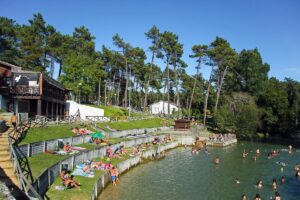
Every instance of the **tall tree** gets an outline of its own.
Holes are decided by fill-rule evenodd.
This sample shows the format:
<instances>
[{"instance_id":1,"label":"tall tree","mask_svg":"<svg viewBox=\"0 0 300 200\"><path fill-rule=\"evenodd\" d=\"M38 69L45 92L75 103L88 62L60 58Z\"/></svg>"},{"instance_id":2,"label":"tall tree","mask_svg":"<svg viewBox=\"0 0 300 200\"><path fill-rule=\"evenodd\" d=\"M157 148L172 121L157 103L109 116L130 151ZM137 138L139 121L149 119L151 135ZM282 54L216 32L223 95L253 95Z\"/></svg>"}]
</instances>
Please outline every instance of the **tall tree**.
<instances>
[{"instance_id":1,"label":"tall tree","mask_svg":"<svg viewBox=\"0 0 300 200\"><path fill-rule=\"evenodd\" d=\"M166 78L167 92L168 110L168 117L170 117L170 73L169 64L171 63L175 63L175 59L172 58L176 55L175 50L178 44L178 36L171 32L165 31L161 36L160 45L161 51L162 49L163 54L166 64Z\"/></svg>"},{"instance_id":2,"label":"tall tree","mask_svg":"<svg viewBox=\"0 0 300 200\"><path fill-rule=\"evenodd\" d=\"M152 54L151 57L151 62L149 68L149 72L147 78L147 82L145 88L145 95L144 100L143 111L145 111L147 107L148 95L149 86L151 78L153 63L154 65L154 58L157 57L161 57L161 54L159 46L160 38L160 34L159 29L155 26L153 26L146 34L145 32L146 37L151 40L152 44L149 48Z\"/></svg>"},{"instance_id":3,"label":"tall tree","mask_svg":"<svg viewBox=\"0 0 300 200\"><path fill-rule=\"evenodd\" d=\"M192 91L191 99L190 99L188 111L189 111L188 118L190 121L191 109L192 103L194 95L196 84L197 79L199 75L199 70L201 66L201 61L202 63L203 59L207 54L207 50L208 46L206 45L194 45L192 48L192 50L194 54L190 55L191 58L195 58L197 59L196 62L198 63L196 67L196 75L194 81L194 83ZM206 118L206 114L204 114L205 116ZM205 110L204 111L205 113Z\"/></svg>"},{"instance_id":4,"label":"tall tree","mask_svg":"<svg viewBox=\"0 0 300 200\"><path fill-rule=\"evenodd\" d=\"M112 39L113 39L114 45L121 49L121 51L123 54L125 61L125 67L126 79L126 83L124 93L123 103L123 107L128 107L128 87L129 79L128 62L128 51L132 49L131 45L128 43L124 42L123 38L120 37L119 34L115 34L117 35L114 35Z\"/></svg>"},{"instance_id":5,"label":"tall tree","mask_svg":"<svg viewBox=\"0 0 300 200\"><path fill-rule=\"evenodd\" d=\"M14 64L18 65L20 53L17 47L17 33L19 26L14 20L3 17L0 17L0 60L8 62Z\"/></svg>"},{"instance_id":6,"label":"tall tree","mask_svg":"<svg viewBox=\"0 0 300 200\"><path fill-rule=\"evenodd\" d=\"M216 77L217 81L216 82L217 90L217 94L215 106L214 110L217 111L220 96L224 81L228 71L228 68L233 67L236 62L237 55L234 49L231 48L229 42L228 42L224 39L217 37L215 41L214 41L210 44L210 48L208 53L213 62L217 65Z\"/></svg>"},{"instance_id":7,"label":"tall tree","mask_svg":"<svg viewBox=\"0 0 300 200\"><path fill-rule=\"evenodd\" d=\"M46 72L46 69L49 63L46 57L46 50L45 52L46 42L47 30L46 23L41 14L37 13L38 14L34 14L33 19L29 20L29 25L23 25L18 32L18 38L20 39L20 43L21 57L20 65L26 69L34 70L37 71Z\"/></svg>"}]
</instances>

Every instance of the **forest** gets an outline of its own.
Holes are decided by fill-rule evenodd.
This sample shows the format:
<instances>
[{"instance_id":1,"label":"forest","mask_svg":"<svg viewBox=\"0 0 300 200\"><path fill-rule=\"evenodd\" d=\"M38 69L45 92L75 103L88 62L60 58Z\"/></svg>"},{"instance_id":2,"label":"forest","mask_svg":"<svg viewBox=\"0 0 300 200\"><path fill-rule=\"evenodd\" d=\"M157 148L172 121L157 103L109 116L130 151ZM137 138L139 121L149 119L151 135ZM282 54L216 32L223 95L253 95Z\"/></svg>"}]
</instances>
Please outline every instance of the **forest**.
<instances>
[{"instance_id":1,"label":"forest","mask_svg":"<svg viewBox=\"0 0 300 200\"><path fill-rule=\"evenodd\" d=\"M113 47L103 46L100 51L95 49L95 38L85 26L76 27L71 35L61 33L46 22L41 14L37 13L25 24L19 24L12 19L0 17L0 60L16 65L28 70L39 71L51 77L54 77L54 67L59 66L58 79L70 92L70 98L85 104L112 105L147 112L149 105L160 100L175 103L179 108L179 112L165 117L180 118L195 118L205 126L213 127L220 132L227 132L236 133L239 137L248 138L257 137L258 133L265 135L279 135L283 137L289 137L299 133L300 99L300 83L287 77L284 81L268 76L270 65L264 61L258 49L247 49L237 52L225 38L217 37L209 44L195 44L192 48L193 53L189 56L194 59L196 73L191 75L186 73L188 66L182 58L184 53L183 45L175 33L164 30L160 30L154 26L145 31L145 36L149 42L148 49L133 46L122 38L121 34L117 33L112 36ZM211 71L208 81L203 78L201 71L202 67L208 67ZM151 52L148 60L145 52Z\"/></svg>"}]
</instances>

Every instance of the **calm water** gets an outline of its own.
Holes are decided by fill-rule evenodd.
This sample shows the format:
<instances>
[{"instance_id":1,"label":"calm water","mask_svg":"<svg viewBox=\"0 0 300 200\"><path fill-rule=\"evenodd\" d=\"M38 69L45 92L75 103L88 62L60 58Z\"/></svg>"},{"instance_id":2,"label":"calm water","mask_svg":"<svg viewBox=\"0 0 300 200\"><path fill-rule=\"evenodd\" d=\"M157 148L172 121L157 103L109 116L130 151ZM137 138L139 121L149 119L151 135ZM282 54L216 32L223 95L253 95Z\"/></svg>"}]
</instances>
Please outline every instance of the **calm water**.
<instances>
[{"instance_id":1,"label":"calm water","mask_svg":"<svg viewBox=\"0 0 300 200\"><path fill-rule=\"evenodd\" d=\"M246 194L249 199L253 199L256 193L260 194L263 200L268 200L270 196L274 196L274 192L272 188L272 178L278 179L278 190L283 200L300 200L300 180L294 176L294 166L298 161L300 164L300 153L299 149L291 155L285 150L286 146L260 143L240 142L236 145L225 148L208 148L210 154L202 152L198 155L192 155L189 148L178 148L167 153L167 156L162 160L150 162L138 166L132 169L120 177L120 182L115 188L110 184L102 193L99 199L104 200L178 200L240 200L242 194ZM267 153L273 149L279 149L281 155L271 159L267 159ZM252 158L256 148L260 148L261 154L255 162ZM259 178L263 180L263 188L259 192L255 185ZM215 156L219 156L221 161L220 165L215 165L212 161ZM287 165L281 173L281 167L275 161L285 162ZM241 159L241 153L245 150L250 153L246 159ZM279 179L282 175L286 177L286 183L282 186ZM236 185L234 180L237 176L241 183Z\"/></svg>"}]
</instances>

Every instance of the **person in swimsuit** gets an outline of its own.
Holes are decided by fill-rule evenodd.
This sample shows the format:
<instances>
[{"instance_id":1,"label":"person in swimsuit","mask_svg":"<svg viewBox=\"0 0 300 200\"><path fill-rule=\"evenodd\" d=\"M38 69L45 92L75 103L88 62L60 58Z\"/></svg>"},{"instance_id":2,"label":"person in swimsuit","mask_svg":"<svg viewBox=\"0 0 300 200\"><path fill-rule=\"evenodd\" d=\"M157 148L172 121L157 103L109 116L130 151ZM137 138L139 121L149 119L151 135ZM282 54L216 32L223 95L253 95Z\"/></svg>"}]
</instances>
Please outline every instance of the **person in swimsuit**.
<instances>
[{"instance_id":1,"label":"person in swimsuit","mask_svg":"<svg viewBox=\"0 0 300 200\"><path fill-rule=\"evenodd\" d=\"M217 164L221 163L220 162L220 160L218 156L216 157L215 158L214 163Z\"/></svg>"},{"instance_id":2,"label":"person in swimsuit","mask_svg":"<svg viewBox=\"0 0 300 200\"><path fill-rule=\"evenodd\" d=\"M110 170L110 173L113 186L116 186L116 181L117 177L114 165Z\"/></svg>"},{"instance_id":3,"label":"person in swimsuit","mask_svg":"<svg viewBox=\"0 0 300 200\"><path fill-rule=\"evenodd\" d=\"M277 191L277 182L275 178L274 178L272 182L272 184L274 191Z\"/></svg>"},{"instance_id":4,"label":"person in swimsuit","mask_svg":"<svg viewBox=\"0 0 300 200\"><path fill-rule=\"evenodd\" d=\"M280 194L277 192L275 192L275 200L281 200Z\"/></svg>"},{"instance_id":5,"label":"person in swimsuit","mask_svg":"<svg viewBox=\"0 0 300 200\"><path fill-rule=\"evenodd\" d=\"M248 200L245 194L243 194L241 200Z\"/></svg>"},{"instance_id":6,"label":"person in swimsuit","mask_svg":"<svg viewBox=\"0 0 300 200\"><path fill-rule=\"evenodd\" d=\"M15 130L16 130L18 118L15 112L14 111L13 115L12 115L10 120L12 125L13 125L14 129Z\"/></svg>"},{"instance_id":7,"label":"person in swimsuit","mask_svg":"<svg viewBox=\"0 0 300 200\"><path fill-rule=\"evenodd\" d=\"M259 194L257 193L255 197L255 200L261 200L261 198Z\"/></svg>"},{"instance_id":8,"label":"person in swimsuit","mask_svg":"<svg viewBox=\"0 0 300 200\"><path fill-rule=\"evenodd\" d=\"M257 187L258 189L262 189L263 184L262 181L263 180L259 180L257 183Z\"/></svg>"}]
</instances>

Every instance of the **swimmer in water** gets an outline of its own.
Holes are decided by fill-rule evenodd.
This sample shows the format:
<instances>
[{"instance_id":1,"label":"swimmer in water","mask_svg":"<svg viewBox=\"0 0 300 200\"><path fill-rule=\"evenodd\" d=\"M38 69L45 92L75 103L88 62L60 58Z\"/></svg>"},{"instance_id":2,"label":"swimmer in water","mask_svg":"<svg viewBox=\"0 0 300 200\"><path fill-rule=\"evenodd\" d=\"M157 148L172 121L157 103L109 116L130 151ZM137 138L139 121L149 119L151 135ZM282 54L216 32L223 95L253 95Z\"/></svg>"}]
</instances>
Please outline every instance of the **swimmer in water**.
<instances>
[{"instance_id":1,"label":"swimmer in water","mask_svg":"<svg viewBox=\"0 0 300 200\"><path fill-rule=\"evenodd\" d=\"M248 200L245 194L243 194L241 199L244 200Z\"/></svg>"},{"instance_id":2,"label":"swimmer in water","mask_svg":"<svg viewBox=\"0 0 300 200\"><path fill-rule=\"evenodd\" d=\"M257 156L254 156L253 159L255 162L257 160Z\"/></svg>"},{"instance_id":3,"label":"swimmer in water","mask_svg":"<svg viewBox=\"0 0 300 200\"><path fill-rule=\"evenodd\" d=\"M248 153L245 152L245 149L244 152L242 154L242 158L246 158L248 154Z\"/></svg>"},{"instance_id":4,"label":"swimmer in water","mask_svg":"<svg viewBox=\"0 0 300 200\"><path fill-rule=\"evenodd\" d=\"M240 184L240 182L238 178L236 178L235 181L236 184Z\"/></svg>"},{"instance_id":5,"label":"swimmer in water","mask_svg":"<svg viewBox=\"0 0 300 200\"><path fill-rule=\"evenodd\" d=\"M277 182L275 178L274 178L272 182L272 184L274 191L277 191Z\"/></svg>"},{"instance_id":6,"label":"swimmer in water","mask_svg":"<svg viewBox=\"0 0 300 200\"><path fill-rule=\"evenodd\" d=\"M289 147L289 154L293 153L292 152L292 145L287 146Z\"/></svg>"},{"instance_id":7,"label":"swimmer in water","mask_svg":"<svg viewBox=\"0 0 300 200\"><path fill-rule=\"evenodd\" d=\"M216 157L215 158L214 163L217 164L221 163L220 162L220 160L218 156Z\"/></svg>"},{"instance_id":8,"label":"swimmer in water","mask_svg":"<svg viewBox=\"0 0 300 200\"><path fill-rule=\"evenodd\" d=\"M277 192L275 192L275 200L281 200L280 194Z\"/></svg>"},{"instance_id":9,"label":"swimmer in water","mask_svg":"<svg viewBox=\"0 0 300 200\"><path fill-rule=\"evenodd\" d=\"M262 180L259 180L257 183L257 187L258 189L262 189L263 184Z\"/></svg>"},{"instance_id":10,"label":"swimmer in water","mask_svg":"<svg viewBox=\"0 0 300 200\"><path fill-rule=\"evenodd\" d=\"M281 178L281 184L284 184L285 183L285 179L283 175Z\"/></svg>"},{"instance_id":11,"label":"swimmer in water","mask_svg":"<svg viewBox=\"0 0 300 200\"><path fill-rule=\"evenodd\" d=\"M258 149L256 149L256 154L259 155L260 154L260 150Z\"/></svg>"},{"instance_id":12,"label":"swimmer in water","mask_svg":"<svg viewBox=\"0 0 300 200\"><path fill-rule=\"evenodd\" d=\"M255 197L255 200L261 200L261 198L259 194L257 193Z\"/></svg>"}]
</instances>

